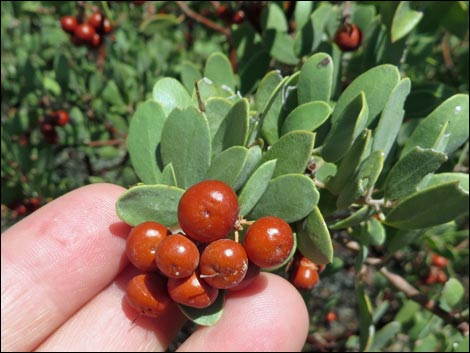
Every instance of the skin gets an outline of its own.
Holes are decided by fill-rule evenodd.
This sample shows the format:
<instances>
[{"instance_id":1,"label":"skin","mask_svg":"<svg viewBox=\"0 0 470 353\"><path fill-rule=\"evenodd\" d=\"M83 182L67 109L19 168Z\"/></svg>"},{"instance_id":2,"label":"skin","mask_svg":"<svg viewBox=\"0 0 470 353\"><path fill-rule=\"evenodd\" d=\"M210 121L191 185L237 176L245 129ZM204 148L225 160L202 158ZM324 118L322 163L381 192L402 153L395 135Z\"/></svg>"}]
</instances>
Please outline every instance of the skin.
<instances>
[{"instance_id":1,"label":"skin","mask_svg":"<svg viewBox=\"0 0 470 353\"><path fill-rule=\"evenodd\" d=\"M115 202L125 189L111 184L95 184L75 190L47 204L2 234L1 261L1 351L165 351L186 320L173 304L159 319L141 317L132 324L139 313L124 302L126 283L139 272L129 264L125 254L126 238L130 228L115 215ZM304 303L297 290L281 277L271 274L261 274L250 286L240 291L228 293L222 318L215 326L199 328L179 347L179 351L298 351L303 347L308 330L308 314Z\"/></svg>"}]
</instances>

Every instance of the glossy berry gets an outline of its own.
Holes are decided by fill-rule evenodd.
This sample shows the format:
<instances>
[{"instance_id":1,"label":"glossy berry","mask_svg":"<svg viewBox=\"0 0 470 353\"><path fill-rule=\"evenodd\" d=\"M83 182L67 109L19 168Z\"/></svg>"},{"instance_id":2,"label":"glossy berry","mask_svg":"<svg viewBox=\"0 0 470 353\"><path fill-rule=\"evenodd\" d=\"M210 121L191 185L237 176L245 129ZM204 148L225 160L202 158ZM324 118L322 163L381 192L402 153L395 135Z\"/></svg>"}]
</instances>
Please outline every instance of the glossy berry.
<instances>
[{"instance_id":1,"label":"glossy berry","mask_svg":"<svg viewBox=\"0 0 470 353\"><path fill-rule=\"evenodd\" d=\"M103 34L107 34L111 32L112 30L112 26L110 22L106 17L103 22L102 32Z\"/></svg>"},{"instance_id":2,"label":"glossy berry","mask_svg":"<svg viewBox=\"0 0 470 353\"><path fill-rule=\"evenodd\" d=\"M92 48L96 48L100 46L102 41L102 38L99 33L95 33L91 42L90 45Z\"/></svg>"},{"instance_id":3,"label":"glossy berry","mask_svg":"<svg viewBox=\"0 0 470 353\"><path fill-rule=\"evenodd\" d=\"M243 22L245 19L245 12L242 10L238 10L233 17L233 21L235 24L239 24Z\"/></svg>"},{"instance_id":4,"label":"glossy berry","mask_svg":"<svg viewBox=\"0 0 470 353\"><path fill-rule=\"evenodd\" d=\"M196 269L199 263L199 251L196 245L188 238L181 234L175 234L163 239L156 249L156 256L155 258L158 269L166 276L172 278L181 278L190 276Z\"/></svg>"},{"instance_id":5,"label":"glossy berry","mask_svg":"<svg viewBox=\"0 0 470 353\"><path fill-rule=\"evenodd\" d=\"M337 314L333 311L329 311L325 316L325 321L329 323L336 321L337 321Z\"/></svg>"},{"instance_id":6,"label":"glossy berry","mask_svg":"<svg viewBox=\"0 0 470 353\"><path fill-rule=\"evenodd\" d=\"M277 217L269 216L258 219L255 223L251 225L246 234L244 240L244 246L249 259L255 264L263 268L268 268L280 265L287 259L291 252L293 247L294 241L292 230L287 222Z\"/></svg>"},{"instance_id":7,"label":"glossy berry","mask_svg":"<svg viewBox=\"0 0 470 353\"><path fill-rule=\"evenodd\" d=\"M230 239L220 239L211 243L206 247L201 255L200 263L199 267L202 278L213 287L221 289L227 289L235 286L241 282L245 276L248 268L248 260L247 255L242 245Z\"/></svg>"},{"instance_id":8,"label":"glossy berry","mask_svg":"<svg viewBox=\"0 0 470 353\"><path fill-rule=\"evenodd\" d=\"M207 180L191 186L183 195L178 206L178 220L182 229L187 235L193 239L201 242L208 243L224 237L232 230L238 215L238 200L237 196L230 186L220 181L214 180Z\"/></svg>"},{"instance_id":9,"label":"glossy berry","mask_svg":"<svg viewBox=\"0 0 470 353\"><path fill-rule=\"evenodd\" d=\"M89 24L97 31L99 31L102 25L103 19L103 15L99 12L94 12L88 19L88 24Z\"/></svg>"},{"instance_id":10,"label":"glossy berry","mask_svg":"<svg viewBox=\"0 0 470 353\"><path fill-rule=\"evenodd\" d=\"M70 16L63 16L61 19L61 26L63 30L69 33L73 33L76 29L78 24L76 17Z\"/></svg>"},{"instance_id":11,"label":"glossy berry","mask_svg":"<svg viewBox=\"0 0 470 353\"><path fill-rule=\"evenodd\" d=\"M171 304L172 302L167 292L167 288L165 279L156 273L143 273L145 274L140 274L132 278L129 282L126 289L126 299L129 305L143 315L150 317L157 317L164 313Z\"/></svg>"},{"instance_id":12,"label":"glossy berry","mask_svg":"<svg viewBox=\"0 0 470 353\"><path fill-rule=\"evenodd\" d=\"M56 125L61 126L65 126L69 121L69 116L67 112L63 110L58 110L55 115L54 117L54 121Z\"/></svg>"},{"instance_id":13,"label":"glossy berry","mask_svg":"<svg viewBox=\"0 0 470 353\"><path fill-rule=\"evenodd\" d=\"M435 253L433 255L432 253L431 264L437 267L442 268L446 267L448 263L448 261L446 258Z\"/></svg>"},{"instance_id":14,"label":"glossy berry","mask_svg":"<svg viewBox=\"0 0 470 353\"><path fill-rule=\"evenodd\" d=\"M301 255L300 259L297 259L294 264L290 274L290 281L296 288L309 290L315 287L319 281L318 269L317 265Z\"/></svg>"},{"instance_id":15,"label":"glossy berry","mask_svg":"<svg viewBox=\"0 0 470 353\"><path fill-rule=\"evenodd\" d=\"M357 25L353 24L346 23L338 28L336 32L334 37L334 41L342 51L348 52L350 51L354 51L361 45L362 39L362 33Z\"/></svg>"},{"instance_id":16,"label":"glossy berry","mask_svg":"<svg viewBox=\"0 0 470 353\"><path fill-rule=\"evenodd\" d=\"M231 291L238 291L246 288L254 282L259 275L260 273L260 267L256 265L250 261L248 261L248 268L245 276L241 282L235 286L228 289Z\"/></svg>"},{"instance_id":17,"label":"glossy berry","mask_svg":"<svg viewBox=\"0 0 470 353\"><path fill-rule=\"evenodd\" d=\"M184 278L168 278L168 292L171 298L177 303L196 308L204 308L209 306L216 300L219 290L216 288L211 286L203 280L202 280L197 272L194 272L191 276Z\"/></svg>"},{"instance_id":18,"label":"glossy berry","mask_svg":"<svg viewBox=\"0 0 470 353\"><path fill-rule=\"evenodd\" d=\"M96 32L94 28L89 24L88 23L85 23L78 25L74 33L74 36L79 39L79 40L87 43L91 43Z\"/></svg>"},{"instance_id":19,"label":"glossy berry","mask_svg":"<svg viewBox=\"0 0 470 353\"><path fill-rule=\"evenodd\" d=\"M163 224L148 221L140 224L133 228L129 234L126 245L126 253L131 263L137 268L143 271L152 271L157 269L157 266L155 262L156 251L157 247L162 240L166 238L169 233L168 229Z\"/></svg>"}]
</instances>

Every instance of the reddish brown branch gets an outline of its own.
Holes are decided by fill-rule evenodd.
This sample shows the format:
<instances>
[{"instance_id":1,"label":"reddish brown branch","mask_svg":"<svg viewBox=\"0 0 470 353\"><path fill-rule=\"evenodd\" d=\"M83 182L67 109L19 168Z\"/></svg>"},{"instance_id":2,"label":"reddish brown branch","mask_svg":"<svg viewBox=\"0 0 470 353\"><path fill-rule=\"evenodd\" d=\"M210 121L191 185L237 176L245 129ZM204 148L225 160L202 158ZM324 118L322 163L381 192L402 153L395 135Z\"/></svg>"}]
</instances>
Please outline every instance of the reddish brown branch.
<instances>
[{"instance_id":1,"label":"reddish brown branch","mask_svg":"<svg viewBox=\"0 0 470 353\"><path fill-rule=\"evenodd\" d=\"M186 15L196 21L220 33L224 34L227 38L231 38L231 33L229 29L223 27L209 19L197 13L191 9L189 7L184 1L176 1L176 3L185 14Z\"/></svg>"}]
</instances>

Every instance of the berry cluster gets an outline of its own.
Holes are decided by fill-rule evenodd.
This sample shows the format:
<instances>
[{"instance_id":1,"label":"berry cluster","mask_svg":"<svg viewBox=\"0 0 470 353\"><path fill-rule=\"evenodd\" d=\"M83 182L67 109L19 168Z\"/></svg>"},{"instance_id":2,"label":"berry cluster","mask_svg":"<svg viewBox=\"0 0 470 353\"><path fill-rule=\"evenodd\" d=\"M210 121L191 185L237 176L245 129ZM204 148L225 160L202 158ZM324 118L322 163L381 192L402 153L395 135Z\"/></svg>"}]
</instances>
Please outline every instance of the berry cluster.
<instances>
[{"instance_id":1,"label":"berry cluster","mask_svg":"<svg viewBox=\"0 0 470 353\"><path fill-rule=\"evenodd\" d=\"M444 257L438 254L433 253L431 257L431 265L424 281L427 285L438 283L445 283L448 279L447 275L444 271L448 264L448 260Z\"/></svg>"},{"instance_id":2,"label":"berry cluster","mask_svg":"<svg viewBox=\"0 0 470 353\"><path fill-rule=\"evenodd\" d=\"M259 273L261 267L275 267L286 261L293 249L294 239L290 226L284 221L276 217L263 217L254 222L244 222L250 225L241 244L235 234L235 241L226 237L233 231L239 229L243 221L239 220L238 214L239 208L237 195L227 184L214 180L208 180L194 185L187 190L180 199L178 207L178 219L182 232L173 235L165 226L155 222L145 222L134 227L129 234L126 251L128 257L132 264L145 273L136 276L129 282L126 293L128 303L143 315L157 318L172 301L195 308L206 308L216 300L220 290L239 290L250 284Z\"/></svg>"},{"instance_id":3,"label":"berry cluster","mask_svg":"<svg viewBox=\"0 0 470 353\"><path fill-rule=\"evenodd\" d=\"M71 39L72 43L78 46L87 45L92 48L96 48L100 46L104 35L108 34L113 30L110 21L99 11L93 13L86 22L80 24L76 17L72 16L63 16L61 19L61 25L63 30L71 35Z\"/></svg>"},{"instance_id":4,"label":"berry cluster","mask_svg":"<svg viewBox=\"0 0 470 353\"><path fill-rule=\"evenodd\" d=\"M31 197L33 198L27 198L20 201L16 201L9 204L8 208L16 212L16 216L23 216L28 213L31 213L38 209L41 205L41 201L40 198L36 197Z\"/></svg>"},{"instance_id":5,"label":"berry cluster","mask_svg":"<svg viewBox=\"0 0 470 353\"><path fill-rule=\"evenodd\" d=\"M56 128L57 126L62 127L66 125L69 121L69 116L67 112L63 110L58 110L56 111L52 111L44 118L39 121L40 130L43 135L46 142L50 144L57 144L59 139L58 134Z\"/></svg>"}]
</instances>

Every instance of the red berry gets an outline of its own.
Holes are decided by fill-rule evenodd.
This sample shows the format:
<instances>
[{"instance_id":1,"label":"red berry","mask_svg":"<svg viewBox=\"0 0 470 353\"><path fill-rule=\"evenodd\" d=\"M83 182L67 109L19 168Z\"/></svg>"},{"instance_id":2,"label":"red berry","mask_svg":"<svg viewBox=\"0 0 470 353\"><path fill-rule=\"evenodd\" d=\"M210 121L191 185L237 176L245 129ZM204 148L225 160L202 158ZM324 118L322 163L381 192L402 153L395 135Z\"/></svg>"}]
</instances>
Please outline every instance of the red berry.
<instances>
[{"instance_id":1,"label":"red berry","mask_svg":"<svg viewBox=\"0 0 470 353\"><path fill-rule=\"evenodd\" d=\"M244 239L244 247L250 260L257 265L263 268L273 267L282 264L288 257L292 250L294 242L293 233L288 223L277 217L269 216L258 219L248 230Z\"/></svg>"},{"instance_id":2,"label":"red berry","mask_svg":"<svg viewBox=\"0 0 470 353\"><path fill-rule=\"evenodd\" d=\"M158 269L166 276L172 278L181 278L190 276L196 269L199 263L199 251L196 245L188 238L181 234L175 234L163 239L158 246L156 250L156 256L155 258Z\"/></svg>"},{"instance_id":3,"label":"red berry","mask_svg":"<svg viewBox=\"0 0 470 353\"><path fill-rule=\"evenodd\" d=\"M58 110L55 115L54 118L54 123L59 126L63 126L67 124L69 120L69 116L67 112L63 110Z\"/></svg>"},{"instance_id":4,"label":"red berry","mask_svg":"<svg viewBox=\"0 0 470 353\"><path fill-rule=\"evenodd\" d=\"M61 26L63 30L69 33L73 33L75 31L78 24L76 17L70 16L63 16L61 19Z\"/></svg>"},{"instance_id":5,"label":"red berry","mask_svg":"<svg viewBox=\"0 0 470 353\"><path fill-rule=\"evenodd\" d=\"M228 289L231 291L238 291L244 289L253 283L260 273L260 267L254 264L250 261L248 263L248 268L245 276L241 282L237 285Z\"/></svg>"},{"instance_id":6,"label":"red berry","mask_svg":"<svg viewBox=\"0 0 470 353\"><path fill-rule=\"evenodd\" d=\"M437 267L442 268L446 267L448 263L448 261L446 258L435 253L433 254L432 255L432 261L431 259L432 265L433 265Z\"/></svg>"},{"instance_id":7,"label":"red berry","mask_svg":"<svg viewBox=\"0 0 470 353\"><path fill-rule=\"evenodd\" d=\"M41 121L40 124L40 130L43 135L49 134L50 133L54 131L55 131L55 127L50 123L48 123Z\"/></svg>"},{"instance_id":8,"label":"red berry","mask_svg":"<svg viewBox=\"0 0 470 353\"><path fill-rule=\"evenodd\" d=\"M74 33L75 37L84 42L91 43L96 32L94 28L89 24L88 23L85 23L78 25Z\"/></svg>"},{"instance_id":9,"label":"red berry","mask_svg":"<svg viewBox=\"0 0 470 353\"><path fill-rule=\"evenodd\" d=\"M20 204L16 206L14 210L15 210L18 216L21 216L26 214L27 212L27 208L24 204Z\"/></svg>"},{"instance_id":10,"label":"red berry","mask_svg":"<svg viewBox=\"0 0 470 353\"><path fill-rule=\"evenodd\" d=\"M46 142L46 143L51 144L57 144L59 141L59 137L57 132L54 128L53 130L49 132L44 134L44 138Z\"/></svg>"},{"instance_id":11,"label":"red berry","mask_svg":"<svg viewBox=\"0 0 470 353\"><path fill-rule=\"evenodd\" d=\"M110 22L106 17L103 22L102 32L103 34L107 34L111 32L112 30L112 26Z\"/></svg>"},{"instance_id":12,"label":"red berry","mask_svg":"<svg viewBox=\"0 0 470 353\"><path fill-rule=\"evenodd\" d=\"M165 280L159 275L155 273L145 273L133 277L129 282L126 291L126 299L129 305L145 316L153 317L157 317L164 313L172 302L167 292Z\"/></svg>"},{"instance_id":13,"label":"red berry","mask_svg":"<svg viewBox=\"0 0 470 353\"><path fill-rule=\"evenodd\" d=\"M126 253L130 261L134 266L143 271L152 271L158 269L155 262L156 250L158 245L169 233L168 229L163 224L148 221L140 224L133 228L129 234L126 245Z\"/></svg>"},{"instance_id":14,"label":"red berry","mask_svg":"<svg viewBox=\"0 0 470 353\"><path fill-rule=\"evenodd\" d=\"M329 323L333 322L337 320L337 314L333 311L329 311L325 316L325 321L329 322Z\"/></svg>"},{"instance_id":15,"label":"red berry","mask_svg":"<svg viewBox=\"0 0 470 353\"><path fill-rule=\"evenodd\" d=\"M168 292L170 296L175 302L188 306L198 308L204 308L209 306L216 300L219 290L211 286L201 279L198 273L194 272L191 276L184 278L168 278Z\"/></svg>"},{"instance_id":16,"label":"red berry","mask_svg":"<svg viewBox=\"0 0 470 353\"><path fill-rule=\"evenodd\" d=\"M445 272L441 270L439 270L436 274L436 282L443 283L445 283L446 282L448 278Z\"/></svg>"},{"instance_id":17,"label":"red berry","mask_svg":"<svg viewBox=\"0 0 470 353\"><path fill-rule=\"evenodd\" d=\"M90 45L92 48L96 48L100 46L101 45L102 37L97 33L96 32L90 44Z\"/></svg>"},{"instance_id":18,"label":"red berry","mask_svg":"<svg viewBox=\"0 0 470 353\"><path fill-rule=\"evenodd\" d=\"M222 20L228 23L232 22L234 15L234 11L230 8L225 5L221 5L217 7L216 12L217 17Z\"/></svg>"},{"instance_id":19,"label":"red berry","mask_svg":"<svg viewBox=\"0 0 470 353\"><path fill-rule=\"evenodd\" d=\"M238 10L233 17L233 21L235 24L239 24L243 22L245 19L245 12L242 10Z\"/></svg>"},{"instance_id":20,"label":"red berry","mask_svg":"<svg viewBox=\"0 0 470 353\"><path fill-rule=\"evenodd\" d=\"M338 28L336 32L334 37L334 41L339 47L343 51L347 52L356 50L361 44L362 40L362 33L357 25L353 24L346 23Z\"/></svg>"},{"instance_id":21,"label":"red berry","mask_svg":"<svg viewBox=\"0 0 470 353\"><path fill-rule=\"evenodd\" d=\"M198 241L208 243L224 237L232 230L238 215L238 200L237 196L230 186L220 181L214 180L210 180L201 182L190 187L183 195L178 206L178 217L179 223L183 231L191 238Z\"/></svg>"},{"instance_id":22,"label":"red berry","mask_svg":"<svg viewBox=\"0 0 470 353\"><path fill-rule=\"evenodd\" d=\"M315 287L319 281L318 266L303 256L296 260L291 271L290 278L291 283L298 289L311 289Z\"/></svg>"},{"instance_id":23,"label":"red berry","mask_svg":"<svg viewBox=\"0 0 470 353\"><path fill-rule=\"evenodd\" d=\"M89 24L97 31L99 31L102 25L103 17L103 15L99 12L94 12L88 19L88 24Z\"/></svg>"},{"instance_id":24,"label":"red berry","mask_svg":"<svg viewBox=\"0 0 470 353\"><path fill-rule=\"evenodd\" d=\"M230 239L220 239L209 244L204 250L201 256L199 269L202 277L205 281L215 288L224 289L230 288L239 284L244 278L248 268L248 259L245 251L242 245Z\"/></svg>"}]
</instances>

